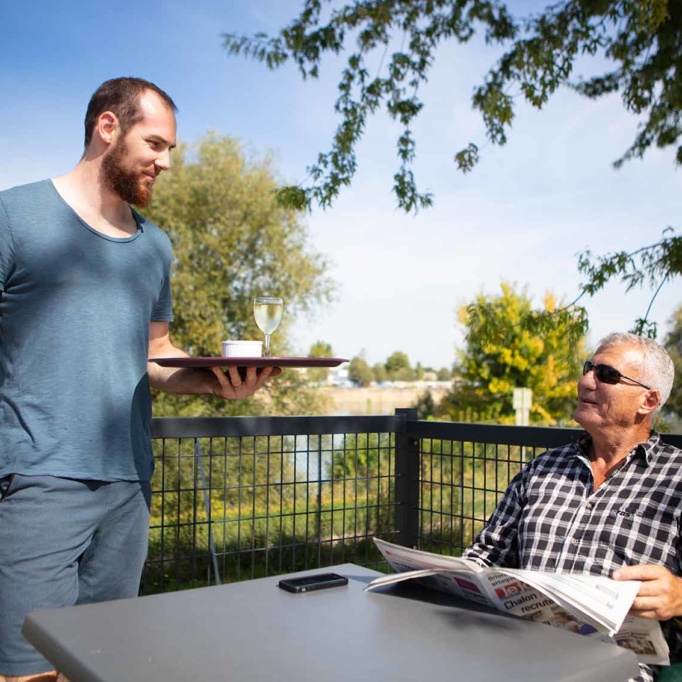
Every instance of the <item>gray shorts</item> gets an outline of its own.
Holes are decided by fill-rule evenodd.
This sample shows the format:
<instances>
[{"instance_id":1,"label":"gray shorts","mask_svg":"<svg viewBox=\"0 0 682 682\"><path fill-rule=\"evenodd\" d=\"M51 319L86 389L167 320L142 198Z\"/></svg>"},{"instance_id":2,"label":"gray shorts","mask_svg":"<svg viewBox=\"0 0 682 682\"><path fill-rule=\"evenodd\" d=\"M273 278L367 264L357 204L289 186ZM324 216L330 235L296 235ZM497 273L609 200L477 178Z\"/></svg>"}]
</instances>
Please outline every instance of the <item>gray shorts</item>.
<instances>
[{"instance_id":1,"label":"gray shorts","mask_svg":"<svg viewBox=\"0 0 682 682\"><path fill-rule=\"evenodd\" d=\"M49 476L25 476L16 474L0 480L0 674L7 676L31 675L55 668L22 637L21 630L26 614L32 611L136 596L148 545L150 486L147 482L105 482L57 478Z\"/></svg>"}]
</instances>

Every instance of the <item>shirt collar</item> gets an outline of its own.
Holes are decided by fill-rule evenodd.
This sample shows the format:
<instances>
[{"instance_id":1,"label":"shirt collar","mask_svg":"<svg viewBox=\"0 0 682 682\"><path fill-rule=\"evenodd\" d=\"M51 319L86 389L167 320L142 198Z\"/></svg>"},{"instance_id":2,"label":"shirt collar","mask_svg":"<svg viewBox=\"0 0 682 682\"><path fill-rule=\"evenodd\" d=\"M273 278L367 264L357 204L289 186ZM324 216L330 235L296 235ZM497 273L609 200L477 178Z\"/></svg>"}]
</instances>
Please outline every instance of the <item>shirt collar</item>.
<instances>
[{"instance_id":1,"label":"shirt collar","mask_svg":"<svg viewBox=\"0 0 682 682\"><path fill-rule=\"evenodd\" d=\"M661 439L659 433L655 431L652 431L649 438L645 443L640 443L636 448L644 454L647 464L650 465L654 462L662 447Z\"/></svg>"},{"instance_id":2,"label":"shirt collar","mask_svg":"<svg viewBox=\"0 0 682 682\"><path fill-rule=\"evenodd\" d=\"M659 453L662 446L660 436L658 432L652 430L648 440L635 446L633 456L637 456L644 457L647 465L651 465ZM592 437L586 432L581 434L576 443L576 448L579 453L589 459L589 455L592 442Z\"/></svg>"}]
</instances>

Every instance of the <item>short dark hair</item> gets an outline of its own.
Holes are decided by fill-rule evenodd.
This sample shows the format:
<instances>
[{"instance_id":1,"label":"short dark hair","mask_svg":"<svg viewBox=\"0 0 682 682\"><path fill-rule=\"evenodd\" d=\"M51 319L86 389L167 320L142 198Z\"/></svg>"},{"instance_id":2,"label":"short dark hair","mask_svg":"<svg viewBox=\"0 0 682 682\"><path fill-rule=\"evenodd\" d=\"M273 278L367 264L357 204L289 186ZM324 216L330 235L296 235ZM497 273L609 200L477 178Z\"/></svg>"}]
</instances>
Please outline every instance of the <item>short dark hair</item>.
<instances>
[{"instance_id":1,"label":"short dark hair","mask_svg":"<svg viewBox=\"0 0 682 682\"><path fill-rule=\"evenodd\" d=\"M157 93L164 102L173 112L177 112L177 107L168 94L154 84L142 78L130 77L121 77L105 81L93 94L88 105L85 120L85 148L89 145L99 116L106 111L110 111L115 114L118 119L124 135L135 123L139 122L142 118L139 108L139 99L144 92L151 90Z\"/></svg>"}]
</instances>

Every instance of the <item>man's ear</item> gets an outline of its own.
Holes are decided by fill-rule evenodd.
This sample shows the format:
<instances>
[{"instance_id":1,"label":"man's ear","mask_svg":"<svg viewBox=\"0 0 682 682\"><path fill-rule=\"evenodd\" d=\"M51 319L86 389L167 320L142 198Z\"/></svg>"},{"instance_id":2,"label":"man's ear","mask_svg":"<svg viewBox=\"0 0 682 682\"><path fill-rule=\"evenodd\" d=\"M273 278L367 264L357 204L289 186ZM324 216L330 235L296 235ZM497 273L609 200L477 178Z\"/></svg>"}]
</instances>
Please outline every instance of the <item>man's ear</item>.
<instances>
[{"instance_id":1,"label":"man's ear","mask_svg":"<svg viewBox=\"0 0 682 682\"><path fill-rule=\"evenodd\" d=\"M104 143L109 145L114 142L119 131L120 127L117 116L112 111L104 111L99 117L97 122L96 131Z\"/></svg>"},{"instance_id":2,"label":"man's ear","mask_svg":"<svg viewBox=\"0 0 682 682\"><path fill-rule=\"evenodd\" d=\"M647 390L641 405L638 411L639 414L646 415L652 413L659 405L661 401L661 397L659 391L654 389Z\"/></svg>"}]
</instances>

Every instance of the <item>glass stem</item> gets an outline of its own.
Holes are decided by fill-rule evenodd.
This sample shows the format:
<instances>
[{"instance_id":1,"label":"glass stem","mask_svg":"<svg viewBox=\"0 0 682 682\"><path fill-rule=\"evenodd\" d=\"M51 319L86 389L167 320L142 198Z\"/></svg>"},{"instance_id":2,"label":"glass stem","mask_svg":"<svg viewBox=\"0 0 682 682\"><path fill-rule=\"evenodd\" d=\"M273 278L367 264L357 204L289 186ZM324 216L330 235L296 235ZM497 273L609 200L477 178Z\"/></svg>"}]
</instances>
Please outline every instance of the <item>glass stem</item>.
<instances>
[{"instance_id":1,"label":"glass stem","mask_svg":"<svg viewBox=\"0 0 682 682\"><path fill-rule=\"evenodd\" d=\"M264 354L265 358L270 356L270 334L266 333L265 336L265 349Z\"/></svg>"}]
</instances>

